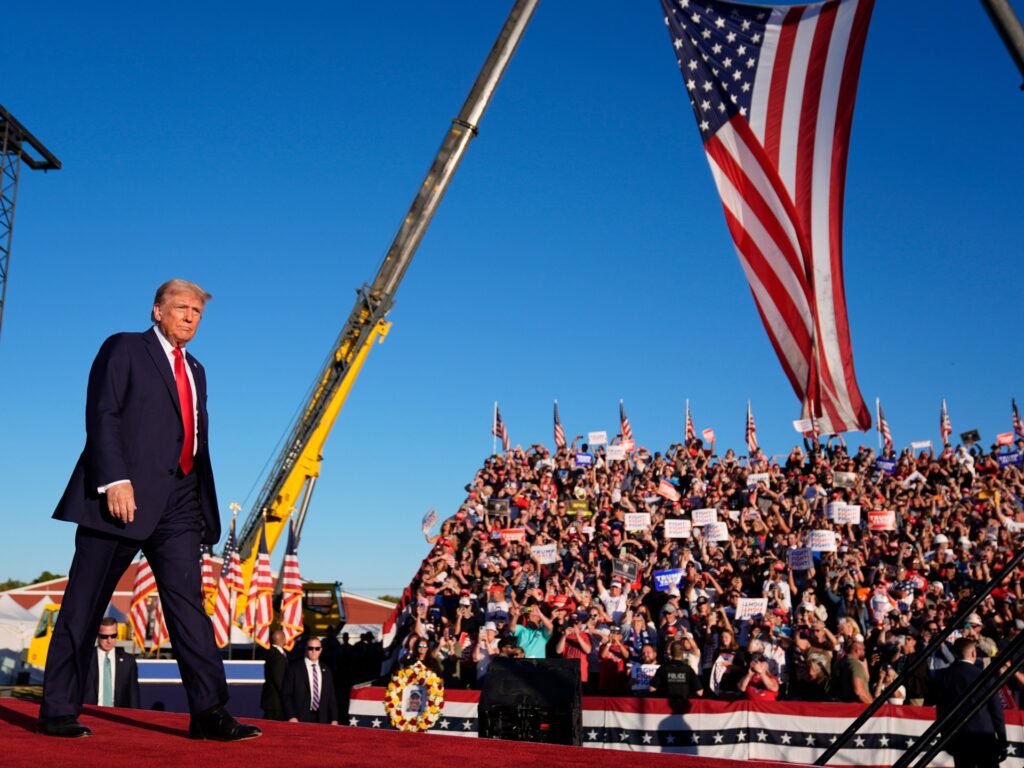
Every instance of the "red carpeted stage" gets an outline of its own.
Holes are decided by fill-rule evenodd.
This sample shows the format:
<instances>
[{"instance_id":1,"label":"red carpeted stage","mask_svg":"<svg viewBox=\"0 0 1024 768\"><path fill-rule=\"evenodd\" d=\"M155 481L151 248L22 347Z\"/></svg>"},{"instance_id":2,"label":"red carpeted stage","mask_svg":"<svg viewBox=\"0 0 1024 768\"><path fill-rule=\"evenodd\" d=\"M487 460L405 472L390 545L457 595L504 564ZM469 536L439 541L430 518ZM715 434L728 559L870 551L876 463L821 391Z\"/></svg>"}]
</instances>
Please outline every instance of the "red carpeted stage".
<instances>
[{"instance_id":1,"label":"red carpeted stage","mask_svg":"<svg viewBox=\"0 0 1024 768\"><path fill-rule=\"evenodd\" d=\"M67 740L44 737L34 732L39 705L14 699L0 699L0 764L6 766L73 765L77 768L108 768L125 760L144 766L209 767L231 760L231 764L257 768L264 766L390 766L397 768L459 764L470 766L558 766L588 768L623 765L623 761L642 761L645 765L684 768L752 768L783 764L648 753L640 756L609 750L404 733L369 729L255 721L265 730L262 738L234 744L192 741L187 738L187 715L139 710L88 708L81 721L95 732L91 738Z\"/></svg>"}]
</instances>

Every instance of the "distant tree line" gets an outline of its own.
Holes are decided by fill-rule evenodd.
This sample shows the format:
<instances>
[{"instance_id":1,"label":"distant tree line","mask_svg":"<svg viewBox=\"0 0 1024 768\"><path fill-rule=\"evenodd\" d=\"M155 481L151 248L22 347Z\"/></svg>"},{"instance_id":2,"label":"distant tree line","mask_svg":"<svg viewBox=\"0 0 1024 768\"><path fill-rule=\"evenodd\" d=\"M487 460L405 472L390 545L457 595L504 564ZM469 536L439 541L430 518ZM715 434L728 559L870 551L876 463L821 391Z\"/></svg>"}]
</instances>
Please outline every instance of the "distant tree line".
<instances>
[{"instance_id":1,"label":"distant tree line","mask_svg":"<svg viewBox=\"0 0 1024 768\"><path fill-rule=\"evenodd\" d=\"M63 578L64 574L59 574L53 573L47 570L43 570L35 579L27 582L17 579L8 578L6 581L0 581L0 592L18 588L56 579Z\"/></svg>"}]
</instances>

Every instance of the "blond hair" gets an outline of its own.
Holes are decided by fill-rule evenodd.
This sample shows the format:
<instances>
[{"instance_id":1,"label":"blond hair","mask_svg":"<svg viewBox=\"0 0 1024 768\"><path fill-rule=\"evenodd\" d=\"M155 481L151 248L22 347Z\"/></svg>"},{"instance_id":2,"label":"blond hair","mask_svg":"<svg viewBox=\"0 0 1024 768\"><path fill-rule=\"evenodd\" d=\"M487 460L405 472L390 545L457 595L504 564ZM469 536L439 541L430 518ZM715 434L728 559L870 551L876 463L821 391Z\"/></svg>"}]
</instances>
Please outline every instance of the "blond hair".
<instances>
[{"instance_id":1,"label":"blond hair","mask_svg":"<svg viewBox=\"0 0 1024 768\"><path fill-rule=\"evenodd\" d=\"M169 295L184 293L189 293L201 299L204 305L213 298L212 295L196 283L182 279L175 278L167 281L160 285L156 292L153 303L154 307L162 305L165 299ZM155 313L151 312L151 321L156 322Z\"/></svg>"}]
</instances>

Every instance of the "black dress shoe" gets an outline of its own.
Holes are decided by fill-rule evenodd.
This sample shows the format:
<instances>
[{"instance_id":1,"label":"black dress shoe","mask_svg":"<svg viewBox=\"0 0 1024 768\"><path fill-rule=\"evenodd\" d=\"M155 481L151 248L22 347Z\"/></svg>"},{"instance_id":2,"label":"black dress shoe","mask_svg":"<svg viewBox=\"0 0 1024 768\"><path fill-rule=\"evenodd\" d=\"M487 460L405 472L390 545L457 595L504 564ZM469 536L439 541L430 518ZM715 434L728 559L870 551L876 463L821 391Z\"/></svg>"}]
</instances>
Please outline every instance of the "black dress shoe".
<instances>
[{"instance_id":1,"label":"black dress shoe","mask_svg":"<svg viewBox=\"0 0 1024 768\"><path fill-rule=\"evenodd\" d=\"M254 738L261 735L262 731L256 726L242 724L235 720L222 705L195 715L191 717L189 728L189 737L193 739L204 739L220 741L237 741Z\"/></svg>"},{"instance_id":2,"label":"black dress shoe","mask_svg":"<svg viewBox=\"0 0 1024 768\"><path fill-rule=\"evenodd\" d=\"M79 723L75 716L63 716L40 719L37 730L42 734L55 737L72 738L88 737L92 735L91 729Z\"/></svg>"}]
</instances>

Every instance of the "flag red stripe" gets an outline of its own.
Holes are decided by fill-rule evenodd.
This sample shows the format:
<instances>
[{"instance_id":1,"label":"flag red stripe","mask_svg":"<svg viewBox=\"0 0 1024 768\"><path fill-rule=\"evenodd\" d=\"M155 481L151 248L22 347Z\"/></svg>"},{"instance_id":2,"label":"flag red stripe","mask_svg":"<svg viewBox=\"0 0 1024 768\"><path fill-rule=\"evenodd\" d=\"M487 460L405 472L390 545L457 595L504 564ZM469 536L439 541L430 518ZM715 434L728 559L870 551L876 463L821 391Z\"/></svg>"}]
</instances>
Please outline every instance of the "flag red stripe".
<instances>
[{"instance_id":1,"label":"flag red stripe","mask_svg":"<svg viewBox=\"0 0 1024 768\"><path fill-rule=\"evenodd\" d=\"M790 65L798 28L798 22L802 13L802 8L789 9L781 26L778 46L772 71L766 116L765 137L764 146L773 167L777 167L779 160L783 117Z\"/></svg>"}]
</instances>

